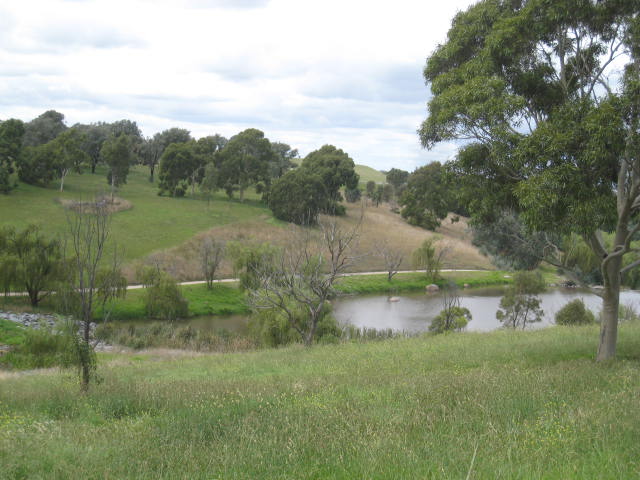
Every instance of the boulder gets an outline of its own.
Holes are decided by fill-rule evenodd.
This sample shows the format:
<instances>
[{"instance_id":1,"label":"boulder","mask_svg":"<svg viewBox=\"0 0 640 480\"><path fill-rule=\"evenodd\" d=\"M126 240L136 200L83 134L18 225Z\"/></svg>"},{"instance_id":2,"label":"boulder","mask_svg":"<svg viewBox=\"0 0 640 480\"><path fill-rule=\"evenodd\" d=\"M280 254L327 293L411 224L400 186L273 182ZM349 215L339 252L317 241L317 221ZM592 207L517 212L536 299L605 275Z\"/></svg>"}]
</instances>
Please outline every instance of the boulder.
<instances>
[{"instance_id":1,"label":"boulder","mask_svg":"<svg viewBox=\"0 0 640 480\"><path fill-rule=\"evenodd\" d=\"M400 300L400 298L395 296L388 298L388 302L399 302Z\"/></svg>"},{"instance_id":2,"label":"boulder","mask_svg":"<svg viewBox=\"0 0 640 480\"><path fill-rule=\"evenodd\" d=\"M439 291L439 289L438 285L434 284L430 284L425 287L425 288L427 292L435 292Z\"/></svg>"}]
</instances>

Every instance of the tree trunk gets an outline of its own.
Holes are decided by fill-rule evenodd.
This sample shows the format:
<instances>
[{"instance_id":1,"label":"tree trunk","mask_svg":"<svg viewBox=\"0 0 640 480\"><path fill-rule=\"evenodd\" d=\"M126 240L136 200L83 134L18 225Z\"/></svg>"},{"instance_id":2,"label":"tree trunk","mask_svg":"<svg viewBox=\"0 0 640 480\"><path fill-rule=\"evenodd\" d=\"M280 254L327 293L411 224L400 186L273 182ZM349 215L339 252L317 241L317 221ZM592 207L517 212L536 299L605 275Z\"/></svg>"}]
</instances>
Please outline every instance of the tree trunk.
<instances>
[{"instance_id":1,"label":"tree trunk","mask_svg":"<svg viewBox=\"0 0 640 480\"><path fill-rule=\"evenodd\" d=\"M609 360L614 358L616 354L616 348L618 324L618 316L620 285L620 278L621 258L616 257L603 266L604 287L603 304L601 324L600 338L596 360L601 361Z\"/></svg>"},{"instance_id":2,"label":"tree trunk","mask_svg":"<svg viewBox=\"0 0 640 480\"><path fill-rule=\"evenodd\" d=\"M115 179L115 175L112 171L111 178L111 204L115 203L114 202L114 191L115 185L114 187Z\"/></svg>"},{"instance_id":3,"label":"tree trunk","mask_svg":"<svg viewBox=\"0 0 640 480\"><path fill-rule=\"evenodd\" d=\"M153 183L154 179L154 173L155 165L150 165L150 173L149 182Z\"/></svg>"},{"instance_id":4,"label":"tree trunk","mask_svg":"<svg viewBox=\"0 0 640 480\"><path fill-rule=\"evenodd\" d=\"M243 203L244 201L244 188L241 186L240 185L239 192L239 199L240 203Z\"/></svg>"}]
</instances>

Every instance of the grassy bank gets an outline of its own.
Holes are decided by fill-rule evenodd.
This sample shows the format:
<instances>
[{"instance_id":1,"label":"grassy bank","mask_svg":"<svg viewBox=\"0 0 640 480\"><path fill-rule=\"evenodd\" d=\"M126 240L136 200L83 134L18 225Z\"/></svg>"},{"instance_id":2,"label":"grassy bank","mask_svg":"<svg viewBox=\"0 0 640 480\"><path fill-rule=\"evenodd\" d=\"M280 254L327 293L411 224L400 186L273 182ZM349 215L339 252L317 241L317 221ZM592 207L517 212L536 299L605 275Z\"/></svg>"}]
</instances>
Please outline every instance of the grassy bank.
<instances>
[{"instance_id":1,"label":"grassy bank","mask_svg":"<svg viewBox=\"0 0 640 480\"><path fill-rule=\"evenodd\" d=\"M386 274L380 275L361 275L345 277L340 280L336 288L340 293L351 294L393 293L419 291L424 291L427 284L433 283L421 272L411 272L409 273L397 273L389 283ZM447 272L442 274L442 278L434 282L442 287L454 282L458 287L463 288L465 284L471 287L477 287L507 285L511 281L508 272L498 271L487 271L461 272Z\"/></svg>"},{"instance_id":2,"label":"grassy bank","mask_svg":"<svg viewBox=\"0 0 640 480\"><path fill-rule=\"evenodd\" d=\"M640 473L640 424L637 420L637 400L640 393L640 326L621 326L618 361L607 364L595 364L593 359L598 336L598 327L568 328L557 327L531 332L500 331L488 334L460 334L311 348L298 347L238 354L169 357L158 354L110 355L101 356L102 383L95 385L87 396L79 396L75 377L64 372L8 377L0 380L0 478L140 478L350 478L564 478L636 478Z\"/></svg>"}]
</instances>

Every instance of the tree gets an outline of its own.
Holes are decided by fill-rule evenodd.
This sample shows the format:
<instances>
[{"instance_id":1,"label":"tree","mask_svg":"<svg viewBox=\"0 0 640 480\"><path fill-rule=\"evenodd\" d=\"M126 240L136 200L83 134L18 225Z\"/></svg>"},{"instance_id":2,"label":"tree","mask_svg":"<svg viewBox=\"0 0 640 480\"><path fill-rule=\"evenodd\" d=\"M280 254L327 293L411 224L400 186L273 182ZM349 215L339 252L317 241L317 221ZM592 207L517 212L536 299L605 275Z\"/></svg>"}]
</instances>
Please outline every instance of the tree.
<instances>
[{"instance_id":1,"label":"tree","mask_svg":"<svg viewBox=\"0 0 640 480\"><path fill-rule=\"evenodd\" d=\"M588 309L586 307L582 299L576 299L563 306L555 315L555 323L558 325L566 325L570 326L577 325L591 324L595 323L595 315Z\"/></svg>"},{"instance_id":2,"label":"tree","mask_svg":"<svg viewBox=\"0 0 640 480\"><path fill-rule=\"evenodd\" d=\"M34 147L45 144L53 140L68 128L64 122L64 115L54 110L49 110L29 122L25 124L25 129L23 137L23 145L27 147Z\"/></svg>"},{"instance_id":3,"label":"tree","mask_svg":"<svg viewBox=\"0 0 640 480\"><path fill-rule=\"evenodd\" d=\"M460 297L455 284L452 284L443 290L442 297L443 309L432 321L429 326L429 331L438 334L455 331L460 331L464 329L472 319L471 313L467 308L460 306Z\"/></svg>"},{"instance_id":4,"label":"tree","mask_svg":"<svg viewBox=\"0 0 640 480\"><path fill-rule=\"evenodd\" d=\"M22 138L24 134L24 125L22 121L15 119L11 119L0 122L0 193L8 193L14 187L11 183L10 179L10 175L14 173L14 168L22 149Z\"/></svg>"},{"instance_id":5,"label":"tree","mask_svg":"<svg viewBox=\"0 0 640 480\"><path fill-rule=\"evenodd\" d=\"M420 128L420 137L425 148L450 139L474 140L460 149L455 167L476 200L469 206L474 217L484 215L496 208L514 208L530 230L564 234L579 233L600 260L603 279L603 316L597 360L606 360L615 356L621 274L640 263L635 262L624 267L623 257L631 252L631 240L640 228L640 157L638 153L640 81L638 59L640 54L637 6L635 2L559 0L552 3L542 0L507 2L485 0L458 14L454 19L445 44L439 46L429 58L424 73L434 95L429 103L429 115ZM601 231L613 232L614 241L608 250L602 240ZM626 61L623 78L615 74Z\"/></svg>"},{"instance_id":6,"label":"tree","mask_svg":"<svg viewBox=\"0 0 640 480\"><path fill-rule=\"evenodd\" d=\"M55 288L63 270L62 251L60 241L56 239L48 239L41 233L40 228L33 224L21 231L17 231L12 227L3 227L0 231L0 270L3 274L3 280L5 292L12 287L27 292L32 306L37 307L42 299L49 295Z\"/></svg>"},{"instance_id":7,"label":"tree","mask_svg":"<svg viewBox=\"0 0 640 480\"><path fill-rule=\"evenodd\" d=\"M155 168L159 163L163 153L168 146L174 143L185 143L190 142L192 138L188 130L174 127L155 134L152 138L150 137L143 139L140 148L140 156L144 165L148 166L150 171L149 179L150 183L154 181Z\"/></svg>"},{"instance_id":8,"label":"tree","mask_svg":"<svg viewBox=\"0 0 640 480\"><path fill-rule=\"evenodd\" d=\"M296 163L293 162L293 159L298 158L299 154L297 149L292 149L288 144L280 142L273 142L271 145L274 155L269 167L270 169L269 178L276 179L281 177L291 169L296 167Z\"/></svg>"},{"instance_id":9,"label":"tree","mask_svg":"<svg viewBox=\"0 0 640 480\"><path fill-rule=\"evenodd\" d=\"M204 168L204 174L200 183L200 187L201 191L206 195L207 201L208 206L209 206L213 193L218 190L219 180L219 174L218 170L213 162L211 162L206 164Z\"/></svg>"},{"instance_id":10,"label":"tree","mask_svg":"<svg viewBox=\"0 0 640 480\"><path fill-rule=\"evenodd\" d=\"M75 124L72 128L82 133L83 135L82 150L88 155L91 171L93 175L98 164L102 160L101 153L101 148L108 137L110 128L108 124L101 122L97 123L87 124Z\"/></svg>"},{"instance_id":11,"label":"tree","mask_svg":"<svg viewBox=\"0 0 640 480\"><path fill-rule=\"evenodd\" d=\"M392 186L393 188L394 195L399 196L402 192L408 180L409 172L396 168L392 168L386 175L386 182Z\"/></svg>"},{"instance_id":12,"label":"tree","mask_svg":"<svg viewBox=\"0 0 640 480\"><path fill-rule=\"evenodd\" d=\"M554 239L548 239L549 235L542 232L530 232L522 223L515 211L501 210L496 212L495 220L488 222L477 221L472 222L471 229L473 233L473 243L480 248L482 252L493 257L493 262L500 267L518 270L530 270L536 268L544 257L546 248L553 244Z\"/></svg>"},{"instance_id":13,"label":"tree","mask_svg":"<svg viewBox=\"0 0 640 480\"><path fill-rule=\"evenodd\" d=\"M355 164L348 154L332 145L324 145L319 149L308 154L302 162L301 168L320 177L321 180L327 190L330 200L323 211L324 213L333 214L344 214L345 210L338 204L343 200L340 192L340 188L354 189L358 187L359 176L355 171Z\"/></svg>"},{"instance_id":14,"label":"tree","mask_svg":"<svg viewBox=\"0 0 640 480\"><path fill-rule=\"evenodd\" d=\"M326 313L327 301L335 294L334 285L352 262L350 249L358 235L360 224L349 230L340 229L335 221L320 224L320 238L312 238L309 230L302 232L303 237L285 251L279 252L274 263L256 271L257 285L250 290L250 303L255 310L276 310L286 317L289 324L299 335L305 346L311 346L317 333L318 326Z\"/></svg>"},{"instance_id":15,"label":"tree","mask_svg":"<svg viewBox=\"0 0 640 480\"><path fill-rule=\"evenodd\" d=\"M53 167L56 175L60 180L60 191L63 192L65 177L72 171L82 174L82 166L90 159L83 149L84 135L78 130L71 128L59 134L55 139L50 142L52 146L51 154L53 155Z\"/></svg>"},{"instance_id":16,"label":"tree","mask_svg":"<svg viewBox=\"0 0 640 480\"><path fill-rule=\"evenodd\" d=\"M516 273L513 279L513 283L502 298L500 302L500 309L496 312L496 317L505 327L509 327L515 329L520 327L524 330L528 323L538 322L542 320L544 313L540 307L541 301L537 295L545 290L545 284L543 279L539 272L532 272L522 271Z\"/></svg>"},{"instance_id":17,"label":"tree","mask_svg":"<svg viewBox=\"0 0 640 480\"><path fill-rule=\"evenodd\" d=\"M179 319L188 316L188 303L182 294L174 278L170 275L156 267L146 267L140 275L145 289L145 310L147 315L152 318L156 318L172 322Z\"/></svg>"},{"instance_id":18,"label":"tree","mask_svg":"<svg viewBox=\"0 0 640 480\"><path fill-rule=\"evenodd\" d=\"M209 237L205 237L200 246L200 257L202 270L208 289L212 289L216 273L224 256L225 246L224 242L213 239Z\"/></svg>"},{"instance_id":19,"label":"tree","mask_svg":"<svg viewBox=\"0 0 640 480\"><path fill-rule=\"evenodd\" d=\"M412 257L413 265L415 269L424 270L428 280L433 281L438 280L443 258L449 250L445 247L437 248L438 238L436 237L430 237L425 239L420 247L413 252Z\"/></svg>"},{"instance_id":20,"label":"tree","mask_svg":"<svg viewBox=\"0 0 640 480\"><path fill-rule=\"evenodd\" d=\"M198 180L198 173L202 171L206 160L197 150L195 140L187 143L172 143L165 150L160 160L159 187L159 195L168 191L169 195L179 197L184 196L190 183L192 184Z\"/></svg>"},{"instance_id":21,"label":"tree","mask_svg":"<svg viewBox=\"0 0 640 480\"><path fill-rule=\"evenodd\" d=\"M371 180L370 180L365 184L365 189L367 196L369 199L373 199L375 195L376 189L376 185L375 181Z\"/></svg>"},{"instance_id":22,"label":"tree","mask_svg":"<svg viewBox=\"0 0 640 480\"><path fill-rule=\"evenodd\" d=\"M88 390L95 365L95 356L91 342L91 328L96 306L101 304L104 308L113 298L122 297L126 294L126 280L120 273L117 249L113 247L110 262L106 256L108 252L107 246L110 235L111 216L105 202L96 201L79 203L76 208L67 210L68 249L65 253L67 265L65 283L67 288L59 290L56 296L60 296L67 313L72 313L80 322L81 340L78 346L78 353L81 372L81 386L83 393ZM103 320L106 315L103 307Z\"/></svg>"},{"instance_id":23,"label":"tree","mask_svg":"<svg viewBox=\"0 0 640 480\"><path fill-rule=\"evenodd\" d=\"M403 254L391 246L387 240L382 240L375 244L374 250L375 254L383 260L385 268L388 273L388 281L391 282L392 278L397 272L403 260Z\"/></svg>"},{"instance_id":24,"label":"tree","mask_svg":"<svg viewBox=\"0 0 640 480\"><path fill-rule=\"evenodd\" d=\"M440 224L441 220L447 216L451 201L451 194L445 182L443 166L438 162L434 162L415 170L408 178L407 185L403 192L400 202L402 207L401 214L410 224L434 231Z\"/></svg>"},{"instance_id":25,"label":"tree","mask_svg":"<svg viewBox=\"0 0 640 480\"><path fill-rule=\"evenodd\" d=\"M259 276L268 274L274 270L278 253L278 249L269 243L249 243L237 241L227 243L226 252L232 260L234 275L238 277L240 282L240 287L242 290L249 291L258 289L261 281Z\"/></svg>"},{"instance_id":26,"label":"tree","mask_svg":"<svg viewBox=\"0 0 640 480\"><path fill-rule=\"evenodd\" d=\"M18 178L25 183L34 185L47 186L55 177L55 163L56 154L53 144L50 142L45 144L32 147L27 147L23 148L17 160Z\"/></svg>"},{"instance_id":27,"label":"tree","mask_svg":"<svg viewBox=\"0 0 640 480\"><path fill-rule=\"evenodd\" d=\"M111 191L111 201L113 204L114 198L114 192L115 188L126 183L128 173L130 166L134 161L134 157L132 149L132 138L127 135L123 135L117 136L111 135L104 143L101 150L101 155L108 167L107 180L110 185Z\"/></svg>"},{"instance_id":28,"label":"tree","mask_svg":"<svg viewBox=\"0 0 640 480\"><path fill-rule=\"evenodd\" d=\"M303 169L296 169L288 172L274 182L267 197L267 203L276 218L301 225L311 225L316 224L320 213L325 210L327 205L330 201L328 193L320 177Z\"/></svg>"},{"instance_id":29,"label":"tree","mask_svg":"<svg viewBox=\"0 0 640 480\"><path fill-rule=\"evenodd\" d=\"M252 185L269 179L269 166L275 161L276 156L269 140L265 137L263 132L257 129L250 128L243 131L230 139L218 156L221 186L225 188L227 194L231 197L236 189L239 193L240 201L244 202L244 192Z\"/></svg>"}]
</instances>

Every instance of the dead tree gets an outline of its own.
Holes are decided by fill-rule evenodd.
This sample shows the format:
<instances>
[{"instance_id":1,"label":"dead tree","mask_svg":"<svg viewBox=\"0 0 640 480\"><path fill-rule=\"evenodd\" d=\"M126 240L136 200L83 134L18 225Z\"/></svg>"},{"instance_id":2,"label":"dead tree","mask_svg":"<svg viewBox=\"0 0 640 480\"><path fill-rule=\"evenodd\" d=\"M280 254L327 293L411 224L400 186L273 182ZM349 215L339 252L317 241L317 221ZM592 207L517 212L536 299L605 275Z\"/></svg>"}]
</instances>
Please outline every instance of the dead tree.
<instances>
[{"instance_id":1,"label":"dead tree","mask_svg":"<svg viewBox=\"0 0 640 480\"><path fill-rule=\"evenodd\" d=\"M391 282L393 276L398 273L399 268L403 260L403 254L399 251L390 246L386 240L382 240L374 246L374 251L377 256L383 259L384 265L388 273L388 281Z\"/></svg>"},{"instance_id":2,"label":"dead tree","mask_svg":"<svg viewBox=\"0 0 640 480\"><path fill-rule=\"evenodd\" d=\"M250 303L254 309L277 309L286 317L290 325L300 336L306 346L312 346L318 323L321 319L328 300L335 295L334 286L336 282L352 263L353 258L350 254L350 250L358 235L360 222L354 228L346 229L340 228L335 220L319 222L319 227L316 231L307 230L294 240L289 248L283 251L277 256L275 268L267 268L257 273L260 287L250 292ZM305 315L299 315L300 310L304 311Z\"/></svg>"}]
</instances>

